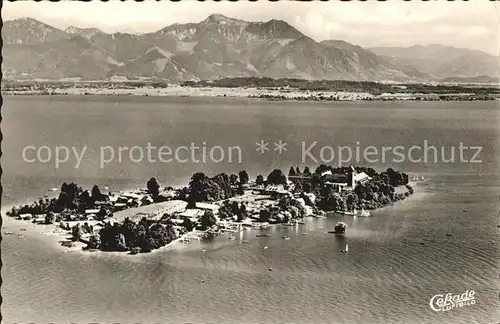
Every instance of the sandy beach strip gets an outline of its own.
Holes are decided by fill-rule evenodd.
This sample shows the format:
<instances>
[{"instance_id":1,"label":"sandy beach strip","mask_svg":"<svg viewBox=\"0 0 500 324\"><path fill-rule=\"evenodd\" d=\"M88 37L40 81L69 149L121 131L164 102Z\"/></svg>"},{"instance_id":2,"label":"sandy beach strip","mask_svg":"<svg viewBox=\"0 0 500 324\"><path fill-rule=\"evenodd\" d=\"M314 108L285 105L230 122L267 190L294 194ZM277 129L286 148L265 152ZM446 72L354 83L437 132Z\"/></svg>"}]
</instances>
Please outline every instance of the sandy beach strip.
<instances>
[{"instance_id":1,"label":"sandy beach strip","mask_svg":"<svg viewBox=\"0 0 500 324\"><path fill-rule=\"evenodd\" d=\"M79 251L84 252L89 252L82 249L87 245L82 242L72 242L72 247L63 246L62 243L66 241L71 241L71 232L60 228L59 223L49 224L36 224L29 221L16 219L12 217L6 216L6 211L11 209L13 206L5 206L2 212L2 236L19 236L18 239L28 239L34 234L48 239L45 241L51 246L60 251L67 252ZM131 208L115 213L110 219L122 223L128 217L132 220L137 222L147 214L153 214L160 211L156 216L147 218L156 219L160 219L164 213L172 213L185 210L187 202L179 200L169 201L135 208ZM96 225L99 221L72 221L70 222L63 222L75 227L76 223L81 225L86 222L90 225ZM183 235L170 243L167 246L181 241L187 235ZM129 253L119 252L102 252L108 254L126 255ZM93 251L90 253L99 252L103 251ZM11 232L13 234L5 234Z\"/></svg>"}]
</instances>

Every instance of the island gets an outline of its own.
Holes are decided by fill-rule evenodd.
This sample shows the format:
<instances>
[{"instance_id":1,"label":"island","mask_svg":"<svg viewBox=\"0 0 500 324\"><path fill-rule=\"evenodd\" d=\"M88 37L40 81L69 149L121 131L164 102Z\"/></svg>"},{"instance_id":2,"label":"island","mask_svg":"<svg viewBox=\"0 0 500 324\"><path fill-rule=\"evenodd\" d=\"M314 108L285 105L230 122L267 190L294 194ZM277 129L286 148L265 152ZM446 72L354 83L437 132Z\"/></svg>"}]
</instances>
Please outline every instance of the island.
<instances>
[{"instance_id":1,"label":"island","mask_svg":"<svg viewBox=\"0 0 500 324\"><path fill-rule=\"evenodd\" d=\"M266 177L259 175L252 181L244 169L237 174L221 173L211 177L203 173L195 173L187 186L174 188L169 186L162 187L156 178L149 179L144 189L128 191L103 191L96 185L91 188L90 192L73 183L63 183L57 198L45 198L26 205L16 206L7 212L7 216L45 226L54 226L70 239L62 243L70 247L76 242L83 242L86 250L117 251L133 254L150 252L175 242L188 242L193 239L201 239L227 232L238 232L247 227L264 229L270 226L304 224L303 217L323 217L327 212L356 216L355 209L373 210L404 199L415 192L409 182L408 175L390 168L380 173L369 167L355 166L338 167L319 165L312 173L309 168L290 167L287 175L280 169L272 170Z\"/></svg>"}]
</instances>

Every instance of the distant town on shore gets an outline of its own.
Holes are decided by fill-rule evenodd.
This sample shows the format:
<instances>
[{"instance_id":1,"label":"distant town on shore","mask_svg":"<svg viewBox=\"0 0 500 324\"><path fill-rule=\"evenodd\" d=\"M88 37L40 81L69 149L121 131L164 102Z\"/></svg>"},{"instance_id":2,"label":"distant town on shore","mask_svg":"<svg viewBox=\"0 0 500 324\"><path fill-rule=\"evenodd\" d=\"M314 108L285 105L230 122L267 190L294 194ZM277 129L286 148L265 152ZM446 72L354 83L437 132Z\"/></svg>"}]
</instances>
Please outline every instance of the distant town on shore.
<instances>
[{"instance_id":1,"label":"distant town on shore","mask_svg":"<svg viewBox=\"0 0 500 324\"><path fill-rule=\"evenodd\" d=\"M500 90L499 86L473 85L426 84L397 84L370 82L346 81L312 81L296 79L245 78L232 78L209 81L189 82L173 84L162 81L129 81L114 82L24 81L3 81L2 90L4 95L120 95L153 96L204 97L225 97L254 98L270 100L333 101L376 100L388 101L399 100L440 101L459 101L498 100L500 96Z\"/></svg>"},{"instance_id":2,"label":"distant town on shore","mask_svg":"<svg viewBox=\"0 0 500 324\"><path fill-rule=\"evenodd\" d=\"M192 239L200 239L226 232L237 232L249 227L263 229L272 225L299 226L305 217L325 217L325 213L337 213L355 217L369 217L372 210L403 200L414 192L407 175L391 168L379 173L372 168L359 166L339 167L320 165L312 172L307 168L291 167L287 175L277 168L264 178L261 174L251 181L246 170L236 174L221 173L211 177L198 172L192 176L188 186L176 188L160 185L158 179L152 177L146 184L146 188L123 192L102 188L95 185L90 192L73 183L63 183L58 197L41 199L30 204L14 207L8 212L7 216L45 226L55 226L55 231L66 237L65 246L71 247L78 243L86 250L119 251L135 254L149 252L174 242L188 242Z\"/></svg>"}]
</instances>

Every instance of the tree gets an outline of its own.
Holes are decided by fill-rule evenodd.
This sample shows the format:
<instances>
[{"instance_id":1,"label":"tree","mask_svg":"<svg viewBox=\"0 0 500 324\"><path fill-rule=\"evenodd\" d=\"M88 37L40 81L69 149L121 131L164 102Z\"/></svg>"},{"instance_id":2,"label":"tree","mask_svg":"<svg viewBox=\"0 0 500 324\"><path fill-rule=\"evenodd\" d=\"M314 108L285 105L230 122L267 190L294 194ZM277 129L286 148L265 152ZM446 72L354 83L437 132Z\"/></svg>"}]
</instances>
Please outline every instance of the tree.
<instances>
[{"instance_id":1,"label":"tree","mask_svg":"<svg viewBox=\"0 0 500 324\"><path fill-rule=\"evenodd\" d=\"M258 185L262 185L264 183L264 179L262 175L258 175L256 179L256 184Z\"/></svg>"},{"instance_id":2,"label":"tree","mask_svg":"<svg viewBox=\"0 0 500 324\"><path fill-rule=\"evenodd\" d=\"M248 183L249 179L249 175L248 175L247 171L243 170L238 173L240 184L244 184Z\"/></svg>"},{"instance_id":3,"label":"tree","mask_svg":"<svg viewBox=\"0 0 500 324\"><path fill-rule=\"evenodd\" d=\"M116 251L126 251L128 250L126 242L125 237L122 233L117 233L114 238L114 245L116 249Z\"/></svg>"},{"instance_id":4,"label":"tree","mask_svg":"<svg viewBox=\"0 0 500 324\"><path fill-rule=\"evenodd\" d=\"M296 172L294 168L292 167L294 166L290 167L288 175L289 177L291 176L295 176L296 174Z\"/></svg>"},{"instance_id":5,"label":"tree","mask_svg":"<svg viewBox=\"0 0 500 324\"><path fill-rule=\"evenodd\" d=\"M81 192L77 199L76 204L78 206L78 210L83 213L84 212L86 208L92 208L94 205L92 199L88 190L84 190L86 191Z\"/></svg>"},{"instance_id":6,"label":"tree","mask_svg":"<svg viewBox=\"0 0 500 324\"><path fill-rule=\"evenodd\" d=\"M102 207L96 215L95 214L95 219L100 221L104 220L107 216L107 211L103 208Z\"/></svg>"},{"instance_id":7,"label":"tree","mask_svg":"<svg viewBox=\"0 0 500 324\"><path fill-rule=\"evenodd\" d=\"M277 169L275 169L268 175L267 179L267 183L273 185L286 185L287 183L287 179L286 177L281 170Z\"/></svg>"},{"instance_id":8,"label":"tree","mask_svg":"<svg viewBox=\"0 0 500 324\"><path fill-rule=\"evenodd\" d=\"M241 183L238 185L237 194L239 195L243 195L244 193L244 189L242 184Z\"/></svg>"},{"instance_id":9,"label":"tree","mask_svg":"<svg viewBox=\"0 0 500 324\"><path fill-rule=\"evenodd\" d=\"M55 220L55 214L52 212L48 212L45 217L45 224L53 224Z\"/></svg>"},{"instance_id":10,"label":"tree","mask_svg":"<svg viewBox=\"0 0 500 324\"><path fill-rule=\"evenodd\" d=\"M91 197L94 202L97 201L101 201L104 197L104 196L101 192L98 186L96 185L94 185L91 190Z\"/></svg>"},{"instance_id":11,"label":"tree","mask_svg":"<svg viewBox=\"0 0 500 324\"><path fill-rule=\"evenodd\" d=\"M303 176L309 177L310 175L311 177L311 174L309 169L306 165L303 172Z\"/></svg>"},{"instance_id":12,"label":"tree","mask_svg":"<svg viewBox=\"0 0 500 324\"><path fill-rule=\"evenodd\" d=\"M137 233L139 232L138 225L134 222L128 217L126 217L121 227L120 232L124 235L125 241L127 246L133 247L138 245L137 240Z\"/></svg>"},{"instance_id":13,"label":"tree","mask_svg":"<svg viewBox=\"0 0 500 324\"><path fill-rule=\"evenodd\" d=\"M174 239L175 234L172 234L167 227L168 226L163 226L162 224L156 223L149 228L148 234L154 241L154 249L164 246L169 243Z\"/></svg>"},{"instance_id":14,"label":"tree","mask_svg":"<svg viewBox=\"0 0 500 324\"><path fill-rule=\"evenodd\" d=\"M160 185L155 177L152 177L147 183L147 189L152 196L154 200L159 194L159 191Z\"/></svg>"},{"instance_id":15,"label":"tree","mask_svg":"<svg viewBox=\"0 0 500 324\"><path fill-rule=\"evenodd\" d=\"M155 247L155 243L154 239L150 236L146 234L142 234L140 238L139 239L139 246L142 253L147 253L152 251Z\"/></svg>"},{"instance_id":16,"label":"tree","mask_svg":"<svg viewBox=\"0 0 500 324\"><path fill-rule=\"evenodd\" d=\"M197 202L211 201L224 199L229 197L233 195L232 190L229 184L229 177L223 173L219 174L212 179L208 178L204 173L199 172L192 175L189 187L188 208L194 208Z\"/></svg>"},{"instance_id":17,"label":"tree","mask_svg":"<svg viewBox=\"0 0 500 324\"><path fill-rule=\"evenodd\" d=\"M187 201L189 193L189 188L187 187L183 187L180 189L176 190L176 194L177 198L178 199L182 200Z\"/></svg>"},{"instance_id":18,"label":"tree","mask_svg":"<svg viewBox=\"0 0 500 324\"><path fill-rule=\"evenodd\" d=\"M316 168L315 173L320 175L325 172L330 170L330 168L326 165L322 164L320 165Z\"/></svg>"},{"instance_id":19,"label":"tree","mask_svg":"<svg viewBox=\"0 0 500 324\"><path fill-rule=\"evenodd\" d=\"M207 178L204 173L199 172L192 175L189 185L189 189L188 204L187 208L196 208L196 202L202 202L206 197L204 193L206 189L206 184Z\"/></svg>"},{"instance_id":20,"label":"tree","mask_svg":"<svg viewBox=\"0 0 500 324\"><path fill-rule=\"evenodd\" d=\"M230 177L230 181L231 185L236 185L238 181L238 175L234 174L231 174Z\"/></svg>"},{"instance_id":21,"label":"tree","mask_svg":"<svg viewBox=\"0 0 500 324\"><path fill-rule=\"evenodd\" d=\"M314 173L311 177L310 182L310 187L314 189L323 187L325 182L322 176L318 173Z\"/></svg>"},{"instance_id":22,"label":"tree","mask_svg":"<svg viewBox=\"0 0 500 324\"><path fill-rule=\"evenodd\" d=\"M357 196L355 194L349 193L346 198L346 204L348 209L352 209L356 206L354 206L357 201Z\"/></svg>"},{"instance_id":23,"label":"tree","mask_svg":"<svg viewBox=\"0 0 500 324\"><path fill-rule=\"evenodd\" d=\"M262 222L268 222L271 216L271 215L270 211L266 209L261 209L259 213L259 220Z\"/></svg>"},{"instance_id":24,"label":"tree","mask_svg":"<svg viewBox=\"0 0 500 324\"><path fill-rule=\"evenodd\" d=\"M303 187L301 183L302 182L297 182L295 185L294 189L294 193L299 193L303 192Z\"/></svg>"},{"instance_id":25,"label":"tree","mask_svg":"<svg viewBox=\"0 0 500 324\"><path fill-rule=\"evenodd\" d=\"M194 226L194 225L190 219L186 217L183 222L182 225L188 232L193 230Z\"/></svg>"},{"instance_id":26,"label":"tree","mask_svg":"<svg viewBox=\"0 0 500 324\"><path fill-rule=\"evenodd\" d=\"M60 212L66 209L74 210L78 209L79 202L78 198L82 192L82 188L73 183L68 184L64 182L61 187L61 191L59 196L54 203L54 207L56 212Z\"/></svg>"},{"instance_id":27,"label":"tree","mask_svg":"<svg viewBox=\"0 0 500 324\"><path fill-rule=\"evenodd\" d=\"M301 173L299 168L297 165L295 172L296 175L299 176L301 175Z\"/></svg>"},{"instance_id":28,"label":"tree","mask_svg":"<svg viewBox=\"0 0 500 324\"><path fill-rule=\"evenodd\" d=\"M88 244L86 248L89 249L99 249L101 245L101 243L100 236L97 234L93 234L95 235L90 236Z\"/></svg>"},{"instance_id":29,"label":"tree","mask_svg":"<svg viewBox=\"0 0 500 324\"><path fill-rule=\"evenodd\" d=\"M234 196L233 190L231 186L230 176L225 173L221 173L210 179L208 181L213 191L210 196L215 200L227 199Z\"/></svg>"},{"instance_id":30,"label":"tree","mask_svg":"<svg viewBox=\"0 0 500 324\"><path fill-rule=\"evenodd\" d=\"M78 224L71 228L72 236L72 240L75 241L79 241L81 238L82 232L81 228L79 224Z\"/></svg>"},{"instance_id":31,"label":"tree","mask_svg":"<svg viewBox=\"0 0 500 324\"><path fill-rule=\"evenodd\" d=\"M212 212L213 211L207 210L202 216L200 219L200 224L201 230L205 230L211 227L216 224L216 219Z\"/></svg>"},{"instance_id":32,"label":"tree","mask_svg":"<svg viewBox=\"0 0 500 324\"><path fill-rule=\"evenodd\" d=\"M241 202L239 210L237 216L237 221L240 222L244 220L247 217L248 213L246 207L246 205L242 202Z\"/></svg>"}]
</instances>

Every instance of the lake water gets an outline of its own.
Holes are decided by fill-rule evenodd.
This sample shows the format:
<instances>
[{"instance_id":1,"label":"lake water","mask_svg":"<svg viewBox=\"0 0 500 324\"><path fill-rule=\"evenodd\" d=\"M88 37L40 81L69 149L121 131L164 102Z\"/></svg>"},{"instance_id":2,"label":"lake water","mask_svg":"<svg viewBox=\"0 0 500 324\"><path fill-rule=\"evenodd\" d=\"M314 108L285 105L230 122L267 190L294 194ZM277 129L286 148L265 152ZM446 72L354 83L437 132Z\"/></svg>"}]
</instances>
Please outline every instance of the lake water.
<instances>
[{"instance_id":1,"label":"lake water","mask_svg":"<svg viewBox=\"0 0 500 324\"><path fill-rule=\"evenodd\" d=\"M413 175L425 175L426 181L417 185L415 194L403 202L374 212L371 219L356 219L332 215L325 219L309 219L305 225L297 227L274 227L272 238L256 238L256 231L244 231L233 242L223 235L207 242L176 246L147 255L128 257L99 253L66 253L54 248L39 233L27 231L24 239L4 235L2 243L2 314L4 323L25 322L87 322L265 323L497 323L499 319L499 207L500 181L499 140L500 110L494 102L406 102L312 103L268 102L240 99L105 97L6 97L2 111L3 152L2 163L3 206L36 198L65 181L75 181L86 187L97 184L115 189L142 187L151 176L156 176L163 185L178 185L187 182L191 174L199 171L210 174L248 170L252 178L276 168L287 170L292 165L316 165L311 160L301 161L301 142L337 147L341 145L386 147L422 145L425 140L433 146L482 146L481 163L418 163L407 161L396 163L389 159L372 163L360 162L380 170L393 167ZM147 162L135 163L126 158L100 167L100 146L145 146L148 142L157 147L167 145L173 148L193 142L210 146L240 146L242 153L241 163ZM57 169L53 163L26 163L22 158L23 147L36 146L88 148L78 169L74 157ZM462 293L468 289L476 291L476 304L444 312L434 312L428 304L435 294ZM347 237L339 238L326 233L339 219L349 223ZM260 155L255 144L263 139L271 150ZM288 142L286 152L275 152L273 142ZM9 221L7 229L16 231L23 226ZM349 254L340 252L348 241ZM290 240L280 239L284 235L291 236Z\"/></svg>"}]
</instances>

